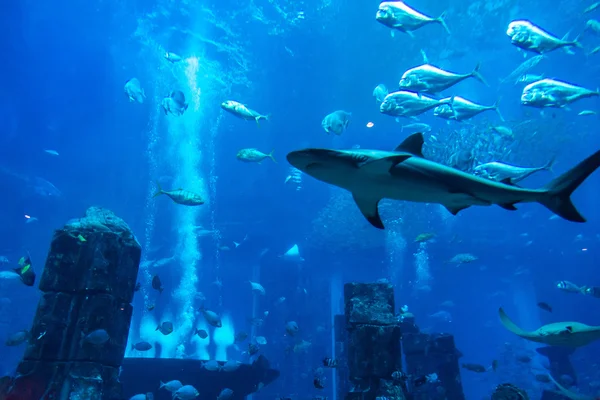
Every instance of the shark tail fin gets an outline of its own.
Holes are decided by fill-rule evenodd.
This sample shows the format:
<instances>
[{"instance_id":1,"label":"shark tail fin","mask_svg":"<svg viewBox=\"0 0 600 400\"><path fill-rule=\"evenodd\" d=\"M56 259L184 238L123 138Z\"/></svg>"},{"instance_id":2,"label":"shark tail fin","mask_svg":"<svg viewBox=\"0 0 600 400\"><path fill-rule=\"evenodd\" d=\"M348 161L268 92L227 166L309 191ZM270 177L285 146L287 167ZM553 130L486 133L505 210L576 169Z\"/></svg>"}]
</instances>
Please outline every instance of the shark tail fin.
<instances>
[{"instance_id":1,"label":"shark tail fin","mask_svg":"<svg viewBox=\"0 0 600 400\"><path fill-rule=\"evenodd\" d=\"M501 120L502 121L504 122L505 120L502 114L499 109L499 104L501 99L499 97L494 104L493 107L493 108L496 112Z\"/></svg>"},{"instance_id":2,"label":"shark tail fin","mask_svg":"<svg viewBox=\"0 0 600 400\"><path fill-rule=\"evenodd\" d=\"M539 201L544 206L557 215L569 221L576 222L585 222L585 219L574 206L571 200L570 196L588 176L592 174L600 165L600 150L599 150L579 163L574 167L556 178L544 187L544 193Z\"/></svg>"},{"instance_id":3,"label":"shark tail fin","mask_svg":"<svg viewBox=\"0 0 600 400\"><path fill-rule=\"evenodd\" d=\"M164 192L161 187L160 183L158 181L156 182L157 186L157 190L153 196L153 198L154 198L164 193Z\"/></svg>"},{"instance_id":4,"label":"shark tail fin","mask_svg":"<svg viewBox=\"0 0 600 400\"><path fill-rule=\"evenodd\" d=\"M275 159L273 154L274 154L275 149L273 149L267 156L275 163L277 163L276 159Z\"/></svg>"},{"instance_id":5,"label":"shark tail fin","mask_svg":"<svg viewBox=\"0 0 600 400\"><path fill-rule=\"evenodd\" d=\"M445 10L439 17L435 19L435 21L441 24L444 28L448 34L452 34L451 33L447 25L445 20L447 12L446 14Z\"/></svg>"},{"instance_id":6,"label":"shark tail fin","mask_svg":"<svg viewBox=\"0 0 600 400\"><path fill-rule=\"evenodd\" d=\"M479 71L481 66L481 63L478 63L471 73L472 78L473 77L488 87L490 87L490 86L484 78Z\"/></svg>"}]
</instances>

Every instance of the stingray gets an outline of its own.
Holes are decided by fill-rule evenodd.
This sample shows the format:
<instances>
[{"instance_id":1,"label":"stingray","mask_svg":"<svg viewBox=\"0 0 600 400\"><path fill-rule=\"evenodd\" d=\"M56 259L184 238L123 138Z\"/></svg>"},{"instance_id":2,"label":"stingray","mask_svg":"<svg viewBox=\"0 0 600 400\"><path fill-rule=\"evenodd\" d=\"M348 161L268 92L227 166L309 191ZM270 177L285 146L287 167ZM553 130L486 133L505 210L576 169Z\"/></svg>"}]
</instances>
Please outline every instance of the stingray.
<instances>
[{"instance_id":1,"label":"stingray","mask_svg":"<svg viewBox=\"0 0 600 400\"><path fill-rule=\"evenodd\" d=\"M507 315L501 307L499 313L500 320L506 329L518 336L531 341L553 346L579 347L584 346L596 340L600 339L600 326L589 326L585 324L577 322L558 322L545 325L534 331L529 332L525 331L516 325Z\"/></svg>"},{"instance_id":2,"label":"stingray","mask_svg":"<svg viewBox=\"0 0 600 400\"><path fill-rule=\"evenodd\" d=\"M559 390L560 393L571 400L595 400L598 398L574 392L569 390L557 382L552 376L553 375L548 374L548 376L553 383Z\"/></svg>"}]
</instances>

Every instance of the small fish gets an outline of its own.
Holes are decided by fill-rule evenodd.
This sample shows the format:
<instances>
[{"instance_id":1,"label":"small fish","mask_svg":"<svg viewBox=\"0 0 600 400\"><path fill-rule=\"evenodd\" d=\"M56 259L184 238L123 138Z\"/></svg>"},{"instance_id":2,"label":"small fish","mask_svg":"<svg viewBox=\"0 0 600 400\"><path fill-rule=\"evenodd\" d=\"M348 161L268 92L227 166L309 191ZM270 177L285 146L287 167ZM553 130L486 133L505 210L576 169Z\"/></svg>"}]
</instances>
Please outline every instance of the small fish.
<instances>
[{"instance_id":1,"label":"small fish","mask_svg":"<svg viewBox=\"0 0 600 400\"><path fill-rule=\"evenodd\" d=\"M522 363L528 363L532 361L532 359L530 356L526 355L518 355L517 357L516 355L516 360Z\"/></svg>"},{"instance_id":2,"label":"small fish","mask_svg":"<svg viewBox=\"0 0 600 400\"><path fill-rule=\"evenodd\" d=\"M81 242L85 242L87 241L80 233L77 237L77 239Z\"/></svg>"},{"instance_id":3,"label":"small fish","mask_svg":"<svg viewBox=\"0 0 600 400\"><path fill-rule=\"evenodd\" d=\"M584 287L580 287L573 283L569 281L561 281L557 283L557 288L565 292L572 293L583 293L584 289Z\"/></svg>"},{"instance_id":4,"label":"small fish","mask_svg":"<svg viewBox=\"0 0 600 400\"><path fill-rule=\"evenodd\" d=\"M234 337L234 339L235 343L239 343L245 341L248 336L248 334L247 333L242 331L243 332L238 332Z\"/></svg>"},{"instance_id":5,"label":"small fish","mask_svg":"<svg viewBox=\"0 0 600 400\"><path fill-rule=\"evenodd\" d=\"M19 260L19 267L14 269L14 272L18 274L21 280L25 285L30 287L34 285L36 279L36 275L33 270L29 256L23 257Z\"/></svg>"},{"instance_id":6,"label":"small fish","mask_svg":"<svg viewBox=\"0 0 600 400\"><path fill-rule=\"evenodd\" d=\"M218 314L210 310L209 310L202 308L200 310L202 313L205 319L211 326L218 327L222 327L222 323L221 319Z\"/></svg>"},{"instance_id":7,"label":"small fish","mask_svg":"<svg viewBox=\"0 0 600 400\"><path fill-rule=\"evenodd\" d=\"M261 119L268 121L270 117L269 115L263 115L254 110L250 109L245 105L236 101L231 100L227 100L221 104L221 108L229 112L239 118L246 120L254 120L258 126Z\"/></svg>"},{"instance_id":8,"label":"small fish","mask_svg":"<svg viewBox=\"0 0 600 400\"><path fill-rule=\"evenodd\" d=\"M46 149L43 151L51 155L55 156L59 156L59 153L57 151L49 149Z\"/></svg>"},{"instance_id":9,"label":"small fish","mask_svg":"<svg viewBox=\"0 0 600 400\"><path fill-rule=\"evenodd\" d=\"M408 377L403 371L397 370L392 373L392 379L396 380L397 381L404 381L408 379Z\"/></svg>"},{"instance_id":10,"label":"small fish","mask_svg":"<svg viewBox=\"0 0 600 400\"><path fill-rule=\"evenodd\" d=\"M221 368L220 364L215 360L207 360L203 365L204 368L209 371L219 371Z\"/></svg>"},{"instance_id":11,"label":"small fish","mask_svg":"<svg viewBox=\"0 0 600 400\"><path fill-rule=\"evenodd\" d=\"M144 90L141 86L140 81L136 78L131 78L124 86L124 91L128 98L130 102L136 102L142 104L146 96Z\"/></svg>"},{"instance_id":12,"label":"small fish","mask_svg":"<svg viewBox=\"0 0 600 400\"><path fill-rule=\"evenodd\" d=\"M157 327L155 331L160 331L164 336L171 334L173 331L174 330L172 322L168 321L167 321L157 326Z\"/></svg>"},{"instance_id":13,"label":"small fish","mask_svg":"<svg viewBox=\"0 0 600 400\"><path fill-rule=\"evenodd\" d=\"M460 366L465 369L478 373L482 373L487 371L487 370L484 366L479 364L464 363Z\"/></svg>"},{"instance_id":14,"label":"small fish","mask_svg":"<svg viewBox=\"0 0 600 400\"><path fill-rule=\"evenodd\" d=\"M327 357L326 357L321 361L323 362L323 366L329 368L337 368L338 364L337 360Z\"/></svg>"},{"instance_id":15,"label":"small fish","mask_svg":"<svg viewBox=\"0 0 600 400\"><path fill-rule=\"evenodd\" d=\"M161 281L158 275L155 275L152 280L152 288L155 290L159 291L159 292L161 295L164 289L162 285Z\"/></svg>"},{"instance_id":16,"label":"small fish","mask_svg":"<svg viewBox=\"0 0 600 400\"><path fill-rule=\"evenodd\" d=\"M259 294L264 295L266 294L264 287L260 284L255 282L250 281L252 291Z\"/></svg>"},{"instance_id":17,"label":"small fish","mask_svg":"<svg viewBox=\"0 0 600 400\"><path fill-rule=\"evenodd\" d=\"M11 335L6 339L5 344L7 346L17 346L29 340L30 336L30 334L28 330L21 330Z\"/></svg>"},{"instance_id":18,"label":"small fish","mask_svg":"<svg viewBox=\"0 0 600 400\"><path fill-rule=\"evenodd\" d=\"M317 389L324 389L325 387L323 380L319 377L314 377L313 382L313 386Z\"/></svg>"},{"instance_id":19,"label":"small fish","mask_svg":"<svg viewBox=\"0 0 600 400\"><path fill-rule=\"evenodd\" d=\"M273 150L268 154L263 153L255 148L240 149L236 155L237 159L244 162L256 162L259 164L266 158L270 158L273 162L277 163L273 155L275 150Z\"/></svg>"},{"instance_id":20,"label":"small fish","mask_svg":"<svg viewBox=\"0 0 600 400\"><path fill-rule=\"evenodd\" d=\"M434 238L436 234L432 233L421 233L415 238L414 242L418 243L425 242L426 242Z\"/></svg>"},{"instance_id":21,"label":"small fish","mask_svg":"<svg viewBox=\"0 0 600 400\"><path fill-rule=\"evenodd\" d=\"M600 52L600 46L599 46L597 47L596 47L588 53L588 56L591 55L595 54L599 52Z\"/></svg>"},{"instance_id":22,"label":"small fish","mask_svg":"<svg viewBox=\"0 0 600 400\"><path fill-rule=\"evenodd\" d=\"M545 78L543 74L523 74L525 75L521 75L515 84L519 83L523 83L527 84L538 81Z\"/></svg>"},{"instance_id":23,"label":"small fish","mask_svg":"<svg viewBox=\"0 0 600 400\"><path fill-rule=\"evenodd\" d=\"M583 12L585 15L585 13L589 13L595 10L599 7L600 7L600 2L596 2L586 8Z\"/></svg>"},{"instance_id":24,"label":"small fish","mask_svg":"<svg viewBox=\"0 0 600 400\"><path fill-rule=\"evenodd\" d=\"M384 84L380 84L375 87L372 94L374 98L375 96L376 103L379 105L387 95L389 92L387 88Z\"/></svg>"},{"instance_id":25,"label":"small fish","mask_svg":"<svg viewBox=\"0 0 600 400\"><path fill-rule=\"evenodd\" d=\"M186 385L184 386L183 386L175 392L173 394L173 399L184 400L192 400L199 396L200 394L196 388L191 385Z\"/></svg>"},{"instance_id":26,"label":"small fish","mask_svg":"<svg viewBox=\"0 0 600 400\"><path fill-rule=\"evenodd\" d=\"M208 334L206 330L202 329L197 329L195 333L199 337L202 339L206 339L208 336Z\"/></svg>"},{"instance_id":27,"label":"small fish","mask_svg":"<svg viewBox=\"0 0 600 400\"><path fill-rule=\"evenodd\" d=\"M411 124L405 125L401 127L401 131L402 133L405 129L413 132L419 132L426 133L431 131L432 129L430 125L423 123L413 123Z\"/></svg>"},{"instance_id":28,"label":"small fish","mask_svg":"<svg viewBox=\"0 0 600 400\"><path fill-rule=\"evenodd\" d=\"M178 380L174 380L163 383L161 380L159 390L164 388L166 390L170 392L175 392L180 389L184 385Z\"/></svg>"},{"instance_id":29,"label":"small fish","mask_svg":"<svg viewBox=\"0 0 600 400\"><path fill-rule=\"evenodd\" d=\"M293 336L299 331L299 328L298 324L294 321L288 321L285 325L285 329L288 335Z\"/></svg>"},{"instance_id":30,"label":"small fish","mask_svg":"<svg viewBox=\"0 0 600 400\"><path fill-rule=\"evenodd\" d=\"M166 195L170 198L176 203L182 205L191 206L195 206L204 205L205 201L202 196L193 192L182 189L181 188L176 190L168 191L164 191L161 187L157 181L158 191L152 196L155 197L162 195Z\"/></svg>"},{"instance_id":31,"label":"small fish","mask_svg":"<svg viewBox=\"0 0 600 400\"><path fill-rule=\"evenodd\" d=\"M596 115L597 113L596 111L590 110L584 110L577 114L580 116Z\"/></svg>"},{"instance_id":32,"label":"small fish","mask_svg":"<svg viewBox=\"0 0 600 400\"><path fill-rule=\"evenodd\" d=\"M325 116L322 122L322 127L328 134L332 132L337 135L341 135L347 128L350 121L351 113L341 110L337 110Z\"/></svg>"},{"instance_id":33,"label":"small fish","mask_svg":"<svg viewBox=\"0 0 600 400\"><path fill-rule=\"evenodd\" d=\"M188 109L188 105L185 100L185 96L182 92L178 90L174 90L166 97L162 100L161 105L165 114L166 115L171 114L177 116L181 116Z\"/></svg>"},{"instance_id":34,"label":"small fish","mask_svg":"<svg viewBox=\"0 0 600 400\"><path fill-rule=\"evenodd\" d=\"M156 306L154 305L156 304L148 304L146 308L147 308L148 311L150 311L154 310Z\"/></svg>"},{"instance_id":35,"label":"small fish","mask_svg":"<svg viewBox=\"0 0 600 400\"><path fill-rule=\"evenodd\" d=\"M131 345L131 350L143 351L147 351L152 349L153 347L150 343L143 341Z\"/></svg>"},{"instance_id":36,"label":"small fish","mask_svg":"<svg viewBox=\"0 0 600 400\"><path fill-rule=\"evenodd\" d=\"M263 336L257 336L255 339L255 340L257 344L262 346L267 344L267 339Z\"/></svg>"},{"instance_id":37,"label":"small fish","mask_svg":"<svg viewBox=\"0 0 600 400\"><path fill-rule=\"evenodd\" d=\"M168 61L172 63L177 63L181 61L182 61L183 58L180 56L174 53L170 52L166 52L164 56L164 58Z\"/></svg>"},{"instance_id":38,"label":"small fish","mask_svg":"<svg viewBox=\"0 0 600 400\"><path fill-rule=\"evenodd\" d=\"M443 26L447 33L450 34L450 30L446 24L445 19L446 12L442 13L439 17L433 18L422 13L417 10L410 7L402 1L382 1L379 5L376 15L376 20L389 28L394 29L407 34L412 37L414 36L412 32L428 24L437 23ZM394 36L393 31L390 35Z\"/></svg>"},{"instance_id":39,"label":"small fish","mask_svg":"<svg viewBox=\"0 0 600 400\"><path fill-rule=\"evenodd\" d=\"M252 356L259 352L260 348L261 347L257 344L250 343L248 346L248 353L251 357Z\"/></svg>"},{"instance_id":40,"label":"small fish","mask_svg":"<svg viewBox=\"0 0 600 400\"><path fill-rule=\"evenodd\" d=\"M552 308L548 303L544 302L540 302L536 305L541 309L549 312L552 313Z\"/></svg>"},{"instance_id":41,"label":"small fish","mask_svg":"<svg viewBox=\"0 0 600 400\"><path fill-rule=\"evenodd\" d=\"M98 329L93 331L86 335L82 332L81 334L83 338L83 342L89 343L93 345L99 346L104 344L110 340L110 337L107 331L103 329Z\"/></svg>"},{"instance_id":42,"label":"small fish","mask_svg":"<svg viewBox=\"0 0 600 400\"><path fill-rule=\"evenodd\" d=\"M138 292L141 288L141 283L139 282L137 282L134 288L134 292Z\"/></svg>"},{"instance_id":43,"label":"small fish","mask_svg":"<svg viewBox=\"0 0 600 400\"><path fill-rule=\"evenodd\" d=\"M220 393L217 398L217 400L226 400L230 399L233 395L234 391L228 388L224 388Z\"/></svg>"},{"instance_id":44,"label":"small fish","mask_svg":"<svg viewBox=\"0 0 600 400\"><path fill-rule=\"evenodd\" d=\"M222 370L225 372L232 372L237 370L243 364L238 361L234 360L229 360L223 365Z\"/></svg>"}]
</instances>

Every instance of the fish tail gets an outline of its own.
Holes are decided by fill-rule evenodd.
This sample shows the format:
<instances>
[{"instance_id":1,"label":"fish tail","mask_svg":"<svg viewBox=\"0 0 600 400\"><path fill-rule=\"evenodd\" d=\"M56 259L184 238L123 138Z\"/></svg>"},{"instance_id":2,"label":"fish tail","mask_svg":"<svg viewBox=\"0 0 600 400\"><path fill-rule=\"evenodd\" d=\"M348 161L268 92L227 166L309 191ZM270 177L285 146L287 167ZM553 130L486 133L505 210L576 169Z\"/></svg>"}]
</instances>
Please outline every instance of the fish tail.
<instances>
[{"instance_id":1,"label":"fish tail","mask_svg":"<svg viewBox=\"0 0 600 400\"><path fill-rule=\"evenodd\" d=\"M542 196L538 201L555 214L569 221L576 222L586 222L586 220L575 207L572 202L570 196L585 180L589 176L600 166L600 149L582 161L574 167L553 180L544 187L544 192Z\"/></svg>"},{"instance_id":2,"label":"fish tail","mask_svg":"<svg viewBox=\"0 0 600 400\"><path fill-rule=\"evenodd\" d=\"M447 12L445 10L439 17L435 19L435 21L441 24L444 28L448 34L452 34L451 33L447 25L445 20Z\"/></svg>"},{"instance_id":3,"label":"fish tail","mask_svg":"<svg viewBox=\"0 0 600 400\"><path fill-rule=\"evenodd\" d=\"M547 162L548 163L541 168L544 170L546 170L550 172L555 172L553 171L553 167L554 165L556 160L556 156L554 156Z\"/></svg>"},{"instance_id":4,"label":"fish tail","mask_svg":"<svg viewBox=\"0 0 600 400\"><path fill-rule=\"evenodd\" d=\"M275 163L277 163L276 159L275 159L273 154L274 154L275 149L273 149L267 156Z\"/></svg>"},{"instance_id":5,"label":"fish tail","mask_svg":"<svg viewBox=\"0 0 600 400\"><path fill-rule=\"evenodd\" d=\"M157 186L157 190L153 196L153 198L154 198L164 193L164 192L161 187L160 183L158 181L156 182Z\"/></svg>"},{"instance_id":6,"label":"fish tail","mask_svg":"<svg viewBox=\"0 0 600 400\"><path fill-rule=\"evenodd\" d=\"M496 112L501 120L504 122L505 120L499 109L499 105L501 98L498 98L492 107Z\"/></svg>"},{"instance_id":7,"label":"fish tail","mask_svg":"<svg viewBox=\"0 0 600 400\"><path fill-rule=\"evenodd\" d=\"M478 63L472 72L471 75L472 76L479 81L488 87L490 86L484 78L480 73L479 71L481 66L481 63Z\"/></svg>"}]
</instances>

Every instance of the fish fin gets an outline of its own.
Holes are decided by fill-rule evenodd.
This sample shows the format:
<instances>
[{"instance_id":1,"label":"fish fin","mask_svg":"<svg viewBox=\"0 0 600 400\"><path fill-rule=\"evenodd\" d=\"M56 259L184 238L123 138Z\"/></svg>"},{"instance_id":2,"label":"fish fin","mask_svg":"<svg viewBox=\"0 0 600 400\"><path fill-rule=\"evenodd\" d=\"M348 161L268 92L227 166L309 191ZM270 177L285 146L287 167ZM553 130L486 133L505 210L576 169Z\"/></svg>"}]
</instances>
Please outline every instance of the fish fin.
<instances>
[{"instance_id":1,"label":"fish fin","mask_svg":"<svg viewBox=\"0 0 600 400\"><path fill-rule=\"evenodd\" d=\"M378 209L378 204L381 199L375 199L367 197L363 197L353 192L353 198L358 207L363 215L367 220L370 224L379 229L384 229L384 226L381 220Z\"/></svg>"},{"instance_id":2,"label":"fish fin","mask_svg":"<svg viewBox=\"0 0 600 400\"><path fill-rule=\"evenodd\" d=\"M506 185L513 186L517 186L512 180L510 177L508 177L501 180L500 179L500 183L502 183ZM496 180L492 178L491 178L489 179Z\"/></svg>"},{"instance_id":3,"label":"fish fin","mask_svg":"<svg viewBox=\"0 0 600 400\"><path fill-rule=\"evenodd\" d=\"M502 98L498 98L495 103L494 102L493 108L496 112L501 120L501 121L505 122L505 120L499 109L499 103L501 99Z\"/></svg>"},{"instance_id":4,"label":"fish fin","mask_svg":"<svg viewBox=\"0 0 600 400\"><path fill-rule=\"evenodd\" d=\"M511 332L518 336L529 338L532 335L530 334L519 327L511 320L505 312L501 306L498 311L500 319L504 327Z\"/></svg>"},{"instance_id":5,"label":"fish fin","mask_svg":"<svg viewBox=\"0 0 600 400\"><path fill-rule=\"evenodd\" d=\"M470 207L469 205L465 206L445 206L445 207L451 214L456 216L460 211Z\"/></svg>"},{"instance_id":6,"label":"fish fin","mask_svg":"<svg viewBox=\"0 0 600 400\"><path fill-rule=\"evenodd\" d=\"M435 21L441 24L444 28L448 34L452 34L451 33L447 25L445 20L447 12L445 10L439 17L435 19Z\"/></svg>"},{"instance_id":7,"label":"fish fin","mask_svg":"<svg viewBox=\"0 0 600 400\"><path fill-rule=\"evenodd\" d=\"M556 156L553 156L548 162L547 164L542 167L542 169L546 170L553 173L553 167L555 163L556 159Z\"/></svg>"},{"instance_id":8,"label":"fish fin","mask_svg":"<svg viewBox=\"0 0 600 400\"><path fill-rule=\"evenodd\" d=\"M392 38L396 37L395 36L395 32L396 31L392 30L390 32Z\"/></svg>"},{"instance_id":9,"label":"fish fin","mask_svg":"<svg viewBox=\"0 0 600 400\"><path fill-rule=\"evenodd\" d=\"M479 81L488 87L491 87L480 73L479 71L481 66L481 62L480 64L479 62L471 73L471 77L472 76Z\"/></svg>"},{"instance_id":10,"label":"fish fin","mask_svg":"<svg viewBox=\"0 0 600 400\"><path fill-rule=\"evenodd\" d=\"M422 153L422 149L424 142L423 133L414 133L406 138L403 142L394 149L394 151L401 152L406 152L419 157L424 158Z\"/></svg>"},{"instance_id":11,"label":"fish fin","mask_svg":"<svg viewBox=\"0 0 600 400\"><path fill-rule=\"evenodd\" d=\"M161 187L160 183L158 181L156 182L157 186L157 190L155 194L153 195L153 199L154 198L164 193L164 192Z\"/></svg>"},{"instance_id":12,"label":"fish fin","mask_svg":"<svg viewBox=\"0 0 600 400\"><path fill-rule=\"evenodd\" d=\"M538 202L560 217L573 222L586 222L585 218L581 215L572 202L570 196L585 180L589 176L600 166L600 149L582 161L574 167L559 176L543 187L544 192Z\"/></svg>"},{"instance_id":13,"label":"fish fin","mask_svg":"<svg viewBox=\"0 0 600 400\"><path fill-rule=\"evenodd\" d=\"M497 205L506 210L512 211L516 211L517 209L514 205L514 203L506 203L504 204L499 204Z\"/></svg>"},{"instance_id":14,"label":"fish fin","mask_svg":"<svg viewBox=\"0 0 600 400\"><path fill-rule=\"evenodd\" d=\"M415 37L412 31L406 31L406 32L410 37L414 39Z\"/></svg>"},{"instance_id":15,"label":"fish fin","mask_svg":"<svg viewBox=\"0 0 600 400\"><path fill-rule=\"evenodd\" d=\"M258 127L259 126L260 128L260 124L259 122L261 118L260 114L259 116L257 116L255 117L255 121Z\"/></svg>"},{"instance_id":16,"label":"fish fin","mask_svg":"<svg viewBox=\"0 0 600 400\"><path fill-rule=\"evenodd\" d=\"M421 55L423 58L423 63L425 64L429 64L429 61L427 56L424 50L422 48L420 51Z\"/></svg>"},{"instance_id":17,"label":"fish fin","mask_svg":"<svg viewBox=\"0 0 600 400\"><path fill-rule=\"evenodd\" d=\"M358 166L361 171L372 174L376 174L387 173L395 166L399 164L412 156L411 154L399 154L385 157L364 163Z\"/></svg>"},{"instance_id":18,"label":"fish fin","mask_svg":"<svg viewBox=\"0 0 600 400\"><path fill-rule=\"evenodd\" d=\"M275 163L277 163L276 159L275 159L273 154L275 150L274 148L267 156Z\"/></svg>"}]
</instances>

